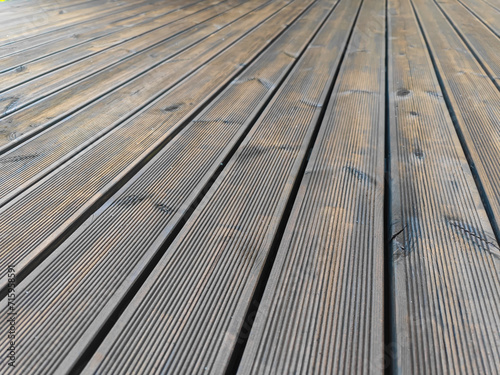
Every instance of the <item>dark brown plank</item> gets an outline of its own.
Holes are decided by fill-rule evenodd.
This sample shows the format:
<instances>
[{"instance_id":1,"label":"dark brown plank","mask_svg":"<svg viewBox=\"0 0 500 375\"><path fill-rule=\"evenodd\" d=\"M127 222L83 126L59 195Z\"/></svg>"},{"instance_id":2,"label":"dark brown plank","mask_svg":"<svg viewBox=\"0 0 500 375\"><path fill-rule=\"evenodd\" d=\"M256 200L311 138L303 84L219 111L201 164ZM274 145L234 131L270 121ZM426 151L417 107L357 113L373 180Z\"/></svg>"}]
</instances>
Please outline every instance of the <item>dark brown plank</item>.
<instances>
[{"instance_id":1,"label":"dark brown plank","mask_svg":"<svg viewBox=\"0 0 500 375\"><path fill-rule=\"evenodd\" d=\"M89 343L116 307L126 296L126 292L158 251L158 246L150 247L144 245L152 242L160 231L164 237L175 227L183 224L183 216L196 201L199 194L212 179L214 174L247 132L287 74L331 9L331 4L317 2L280 37L198 116L177 136L132 180L85 223L25 281L19 285L20 295L18 312L21 320L31 320L27 317L35 310L48 317L51 310L66 311L64 306L79 298L85 299L85 306L66 312L64 320L43 319L24 326L19 341L23 348L23 369L37 356L40 345L54 348L38 358L34 368L40 368L40 364L61 361L59 369L68 368ZM125 208L123 202L139 190L149 196ZM48 273L62 275L49 290L42 285ZM30 299L22 296L38 294L38 302L46 301L36 307ZM65 338L65 345L54 344L58 338ZM87 293L96 289L102 289L104 293ZM91 258L100 260L91 264L86 260ZM122 259L127 259L127 266L123 266ZM90 233L93 240L85 240ZM109 246L103 246L103 237ZM107 307L102 308L103 300ZM136 238L138 232L143 234Z\"/></svg>"},{"instance_id":2,"label":"dark brown plank","mask_svg":"<svg viewBox=\"0 0 500 375\"><path fill-rule=\"evenodd\" d=\"M122 180L130 178L152 155L161 148L200 110L253 59L268 46L277 35L288 27L287 23L295 19L310 4L306 2L294 2L278 1L267 9L235 24L230 37L221 35L217 47L205 52L214 58L194 72L189 78L165 93L143 111L133 117L98 141L93 146L47 176L38 183L0 209L0 263L15 264L19 271L19 276L28 269L31 262L53 250L53 242L70 231L103 202L103 197L117 190Z\"/></svg>"},{"instance_id":3,"label":"dark brown plank","mask_svg":"<svg viewBox=\"0 0 500 375\"><path fill-rule=\"evenodd\" d=\"M498 309L500 298L500 252L446 105L424 40L421 34L409 0L391 0L389 16L389 74L392 195L392 215L391 242L394 271L395 345L392 349L397 374L429 373L495 373L500 371L500 313ZM450 43L448 32L434 30L431 26L446 25L446 21L437 23L431 21L440 13L432 7L432 15L424 1L416 1L422 22L432 44L446 43L448 47L440 60L447 78L451 75L451 68L459 59L446 62L446 55L456 44ZM467 74L449 85L465 81L470 85L479 80L476 76ZM486 77L480 81L491 84ZM470 93L461 91L461 97Z\"/></svg>"},{"instance_id":4,"label":"dark brown plank","mask_svg":"<svg viewBox=\"0 0 500 375\"><path fill-rule=\"evenodd\" d=\"M316 142L311 155L252 328L239 369L238 374L384 374L383 303L385 290L383 283L384 238L383 213L384 196L385 76L385 3L365 1L363 5Z\"/></svg>"},{"instance_id":5,"label":"dark brown plank","mask_svg":"<svg viewBox=\"0 0 500 375\"><path fill-rule=\"evenodd\" d=\"M255 289L294 184L302 165L325 100L330 89L360 3L341 1L325 25L317 35L278 92L185 225L120 319L121 323L113 329L83 374L98 373L225 373ZM146 323L140 328L139 318Z\"/></svg>"}]
</instances>

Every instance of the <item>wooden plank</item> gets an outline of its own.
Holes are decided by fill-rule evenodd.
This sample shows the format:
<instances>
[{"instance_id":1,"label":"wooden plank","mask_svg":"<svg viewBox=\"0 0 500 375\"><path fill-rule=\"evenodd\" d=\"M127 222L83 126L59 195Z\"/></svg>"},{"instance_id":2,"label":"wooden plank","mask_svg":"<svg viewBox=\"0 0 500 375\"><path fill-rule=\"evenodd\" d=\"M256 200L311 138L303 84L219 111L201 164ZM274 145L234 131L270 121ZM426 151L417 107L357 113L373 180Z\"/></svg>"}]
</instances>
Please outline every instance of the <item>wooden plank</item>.
<instances>
[{"instance_id":1,"label":"wooden plank","mask_svg":"<svg viewBox=\"0 0 500 375\"><path fill-rule=\"evenodd\" d=\"M175 38L170 38L139 54L132 55L128 58L52 94L28 106L25 110L12 113L0 120L0 153L17 145L55 124L59 126L60 122L75 112L83 110L89 111L89 105L98 103L102 105L104 100L110 99L109 94L114 93L114 98L135 86L134 94L135 98L129 98L130 94L123 98L134 101L133 110L141 102L139 94L141 89L156 90L163 77L172 67L169 63L177 61L200 58L211 52L206 50L236 39L247 31L232 23L228 28L221 29L213 21L199 27L192 28L198 21L204 21L204 11L192 19L179 22L180 30L173 29L174 33L182 31L184 26L188 31ZM31 95L41 95L44 90L55 90L62 85L60 80L55 82L55 88L45 85L37 88L37 82L33 82L36 88L32 92L22 91L15 96L3 94L4 104L8 106L7 110L12 111L32 102ZM264 0L254 3L257 7L266 2L269 8L260 8L244 19L249 27L259 22L266 13L276 11L282 5ZM229 18L234 21L241 10L245 15L245 9L252 9L253 2L222 16L221 20ZM231 32L236 26L238 34L229 34L230 38L219 41L219 37ZM210 18L220 10L216 7L208 10ZM211 39L206 37L215 33L216 37ZM131 110L124 105L120 109ZM106 107L100 113L109 111ZM64 81L66 74L59 78ZM236 3L241 0L229 0ZM185 68L190 64L183 63ZM177 74L181 78L181 71ZM159 38L163 38L160 33Z\"/></svg>"},{"instance_id":2,"label":"wooden plank","mask_svg":"<svg viewBox=\"0 0 500 375\"><path fill-rule=\"evenodd\" d=\"M89 1L85 1L66 3L62 1L41 3L30 1L22 1L8 2L1 7L2 11L1 15L2 21L13 22L25 19L28 17L32 17L44 12L56 10L66 13L74 12L83 6L87 6L98 3L98 0L93 0Z\"/></svg>"},{"instance_id":3,"label":"wooden plank","mask_svg":"<svg viewBox=\"0 0 500 375\"><path fill-rule=\"evenodd\" d=\"M385 3L365 1L363 5L316 142L313 149L261 301L239 369L238 374L353 374L384 373L383 304L385 290L383 285L384 235L384 209L385 63Z\"/></svg>"},{"instance_id":4,"label":"wooden plank","mask_svg":"<svg viewBox=\"0 0 500 375\"><path fill-rule=\"evenodd\" d=\"M408 0L391 0L389 16L389 73L392 205L392 251L394 271L395 345L392 349L396 357L395 374L430 373L496 373L500 371L500 251L446 106L429 54ZM447 22L432 23L429 11L422 1L418 6L424 29L430 33L428 41L437 42L433 49L436 58L438 44L447 42L447 50L456 51L456 45L447 38L449 34L442 29L436 30L430 25L445 25ZM446 51L438 61L444 68L441 73L447 78L453 74L451 67L458 59L446 63ZM474 76L469 76L469 85L480 80ZM458 82L449 82L454 91L459 87ZM471 91L461 91L461 96L468 96ZM432 7L432 16L439 15ZM462 48L460 55L465 55Z\"/></svg>"},{"instance_id":5,"label":"wooden plank","mask_svg":"<svg viewBox=\"0 0 500 375\"><path fill-rule=\"evenodd\" d=\"M17 11L17 17L5 18L2 11L2 23L6 28L10 32L16 33L23 30L28 30L28 28L38 28L40 22L47 23L49 22L55 25L60 21L76 20L83 15L98 11L104 11L109 9L113 9L117 10L121 6L125 5L125 3L101 3L95 0L84 3L76 4L70 7L61 8L40 4L27 4Z\"/></svg>"},{"instance_id":6,"label":"wooden plank","mask_svg":"<svg viewBox=\"0 0 500 375\"><path fill-rule=\"evenodd\" d=\"M167 25L224 1L203 0L187 3L182 7L178 6L181 1L173 2L167 7L149 6L155 11L138 13L136 17L121 17L122 13L118 13L111 19L107 20L105 24L94 23L90 26L83 28L76 28L72 31L66 30L60 37L40 38L40 45L25 48L19 43L10 44L0 49L0 53L5 54L0 60L2 68L0 77L4 80L7 72L13 77L17 77L13 71L21 66L25 69L18 73L22 78L28 70L32 78L34 73L40 73L50 70L52 62L52 70L62 61L66 61L66 65L82 58L127 41ZM13 83L3 81L2 89L6 88ZM46 62L45 69L41 69L44 65L35 70L35 67Z\"/></svg>"},{"instance_id":7,"label":"wooden plank","mask_svg":"<svg viewBox=\"0 0 500 375\"><path fill-rule=\"evenodd\" d=\"M442 88L453 112L458 133L474 174L487 209L494 220L492 224L493 229L499 234L498 225L500 221L500 165L500 134L498 130L500 115L500 93L496 87L463 42L438 9L433 1L423 0L414 0L413 3L431 54L434 60L438 75L442 82Z\"/></svg>"},{"instance_id":8,"label":"wooden plank","mask_svg":"<svg viewBox=\"0 0 500 375\"><path fill-rule=\"evenodd\" d=\"M19 286L18 320L33 322L24 326L17 342L23 348L22 372L36 359L35 369L45 364L47 369L61 371L69 368L99 332L102 326L113 323L108 320L128 291L158 250L159 246L147 247L160 233L162 238L176 226L182 225L184 216L225 161L247 132L286 76L332 7L328 2L317 2L275 42L175 138L124 187L84 224ZM80 298L85 301L85 306L65 312L65 320L50 319L53 311L65 311L65 306ZM123 203L139 191L148 196L125 208ZM62 275L48 290L43 281L48 273ZM34 310L48 318L39 320L30 320ZM22 297L27 295L38 295L38 302ZM40 356L38 348L42 345L50 349ZM104 292L88 294L90 289ZM142 233L139 239L135 236L138 232ZM89 263L86 259L99 259ZM123 265L123 259L127 259L127 266Z\"/></svg>"},{"instance_id":9,"label":"wooden plank","mask_svg":"<svg viewBox=\"0 0 500 375\"><path fill-rule=\"evenodd\" d=\"M0 263L15 264L18 270L17 275L19 280L30 271L30 262L38 261L52 251L57 241L69 235L77 226L103 203L106 197L113 193L134 174L194 116L250 62L264 50L310 3L281 1L270 7L281 6L272 13L267 13L258 25L241 21L236 26L245 32L243 38L233 29L236 40L222 38L232 47L217 55L217 49L210 50L214 58L193 73L189 78L160 97L143 112L136 115L119 128L115 129L97 142L93 146L50 174L24 193L4 206L0 211ZM0 290L5 288L5 268L0 267ZM225 43L219 43L220 48L224 49Z\"/></svg>"},{"instance_id":10,"label":"wooden plank","mask_svg":"<svg viewBox=\"0 0 500 375\"><path fill-rule=\"evenodd\" d=\"M229 0L214 6L209 6L208 2L202 2L186 11L179 11L168 15L169 21L166 25L157 29L151 24L146 24L142 27L135 27L127 30L129 41L120 42L123 35L112 35L108 38L103 38L92 43L83 45L44 59L23 65L21 69L15 69L0 75L7 90L0 94L1 107L0 111L3 117L76 83L73 87L73 92L78 87L93 81L100 83L92 85L93 89L100 86L105 86L101 89L104 93L121 82L125 82L165 60L165 50L173 44L173 37L177 41L198 31L200 41L208 34L204 29L211 30L209 21L216 23L219 19L212 19L242 4L242 0ZM254 7L246 6L241 9L234 10L230 14L240 14L246 9L252 10L262 4L260 0ZM105 83L108 67L119 77L109 77L112 81ZM142 35L135 35L140 29L152 30ZM63 103L66 108L74 108L74 102ZM101 74L86 81L81 81L96 74ZM120 70L125 70L126 74L119 75ZM82 99L85 99L84 90L82 90ZM222 23L219 27L223 28L226 24ZM20 84L28 78L29 82ZM116 68L117 64L121 64L119 69ZM55 70L59 66L64 69ZM177 48L178 53L183 49ZM7 89L9 85L14 88ZM186 32L191 30L191 34Z\"/></svg>"},{"instance_id":11,"label":"wooden plank","mask_svg":"<svg viewBox=\"0 0 500 375\"><path fill-rule=\"evenodd\" d=\"M156 67L90 105L44 132L0 157L0 207L72 157L93 144L109 132L122 126L127 119L139 112L174 86L191 75L194 71L207 62L261 21L284 6L284 3L268 3L253 1L208 21L206 25L171 40L161 48L148 51L154 58L165 59L164 63ZM84 95L77 84L72 91L76 100ZM87 86L92 90L92 84L100 84L99 80L95 79ZM24 117L29 119L31 112L25 112ZM207 38L213 32L217 38ZM196 47L180 52L194 44ZM247 14L254 6L259 8Z\"/></svg>"},{"instance_id":12,"label":"wooden plank","mask_svg":"<svg viewBox=\"0 0 500 375\"><path fill-rule=\"evenodd\" d=\"M68 16L58 14L59 11L53 10L48 10L43 7L31 8L35 11L31 14L25 14L20 10L18 19L6 20L7 33L3 34L0 38L0 45L34 36L38 33L42 34L62 28L67 28L73 24L77 25L89 20L92 12L100 12L107 15L119 12L120 5L127 5L126 3L104 4L100 4L97 2L91 2L85 4L73 14ZM130 8L139 4L130 5L126 8ZM141 6L144 3L140 2Z\"/></svg>"},{"instance_id":13,"label":"wooden plank","mask_svg":"<svg viewBox=\"0 0 500 375\"><path fill-rule=\"evenodd\" d=\"M315 37L302 57L195 211L123 314L83 373L224 373L229 362L254 291L298 174L301 169L326 98L330 89L356 15L359 2L341 1L327 23Z\"/></svg>"},{"instance_id":14,"label":"wooden plank","mask_svg":"<svg viewBox=\"0 0 500 375\"><path fill-rule=\"evenodd\" d=\"M442 2L444 3L435 3L443 13L449 22L464 41L467 46L473 53L499 90L500 88L500 38L496 35L469 12L464 7L457 3ZM498 18L500 22L500 12Z\"/></svg>"},{"instance_id":15,"label":"wooden plank","mask_svg":"<svg viewBox=\"0 0 500 375\"><path fill-rule=\"evenodd\" d=\"M87 13L83 14L53 23L45 16L43 12L37 18L29 20L21 19L19 27L8 28L9 32L0 36L0 45L14 42L32 37L37 37L41 34L49 33L57 30L66 29L81 25L87 22L94 22L98 19L114 13L125 11L129 9L134 8L142 4L142 1L137 3L129 4L118 2L103 5L99 5L99 15L95 17L95 11L91 10Z\"/></svg>"},{"instance_id":16,"label":"wooden plank","mask_svg":"<svg viewBox=\"0 0 500 375\"><path fill-rule=\"evenodd\" d=\"M484 2L480 0L459 0L460 3L496 34L496 35L500 37L500 10L495 8Z\"/></svg>"},{"instance_id":17,"label":"wooden plank","mask_svg":"<svg viewBox=\"0 0 500 375\"><path fill-rule=\"evenodd\" d=\"M500 11L500 1L498 0L482 0L482 1L498 11Z\"/></svg>"},{"instance_id":18,"label":"wooden plank","mask_svg":"<svg viewBox=\"0 0 500 375\"><path fill-rule=\"evenodd\" d=\"M187 2L180 0L170 2L164 6L158 6L158 4L147 4L127 11L114 13L109 16L99 19L87 25L81 25L71 30L62 30L58 32L48 33L33 40L29 39L15 43L11 43L0 47L0 61L2 68L2 72L10 70L13 66L25 64L31 60L39 60L49 55L107 36L120 31L124 32L128 28L138 24L143 24L149 22L158 23L158 19L170 13L196 5L199 1ZM5 88L5 82L2 82L2 88ZM4 81L3 75L0 76Z\"/></svg>"}]
</instances>

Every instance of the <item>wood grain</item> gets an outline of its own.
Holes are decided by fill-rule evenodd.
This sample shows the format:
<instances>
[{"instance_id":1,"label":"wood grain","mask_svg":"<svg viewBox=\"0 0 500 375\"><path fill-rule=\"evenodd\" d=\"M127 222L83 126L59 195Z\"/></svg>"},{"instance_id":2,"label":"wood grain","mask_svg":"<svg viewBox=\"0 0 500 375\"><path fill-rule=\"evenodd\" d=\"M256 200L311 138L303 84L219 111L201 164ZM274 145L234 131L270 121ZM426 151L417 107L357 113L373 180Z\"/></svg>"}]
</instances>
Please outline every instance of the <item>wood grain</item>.
<instances>
[{"instance_id":1,"label":"wood grain","mask_svg":"<svg viewBox=\"0 0 500 375\"><path fill-rule=\"evenodd\" d=\"M500 0L18 0L0 2L0 257L0 314L8 321L8 266L16 268L16 367L9 366L9 352L0 359L0 374L229 373L251 374L380 373L401 374L500 373ZM0 340L9 347L7 333Z\"/></svg>"}]
</instances>

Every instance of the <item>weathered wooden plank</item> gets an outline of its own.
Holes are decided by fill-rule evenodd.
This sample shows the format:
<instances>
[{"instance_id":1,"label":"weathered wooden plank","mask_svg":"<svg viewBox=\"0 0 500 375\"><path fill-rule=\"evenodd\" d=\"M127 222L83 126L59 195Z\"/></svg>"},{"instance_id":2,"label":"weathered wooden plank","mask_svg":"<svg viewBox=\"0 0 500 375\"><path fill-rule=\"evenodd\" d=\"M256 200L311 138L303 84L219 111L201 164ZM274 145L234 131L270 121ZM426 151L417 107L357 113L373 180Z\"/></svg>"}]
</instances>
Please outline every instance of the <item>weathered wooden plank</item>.
<instances>
[{"instance_id":1,"label":"weathered wooden plank","mask_svg":"<svg viewBox=\"0 0 500 375\"><path fill-rule=\"evenodd\" d=\"M32 17L44 12L58 10L58 12L69 13L77 11L82 7L87 7L98 3L98 0L93 0L89 1L84 1L67 3L60 1L54 2L54 1L43 3L28 1L24 1L6 2L6 4L2 4L1 11L2 9L1 15L2 21L13 23L18 23L26 20L26 17Z\"/></svg>"},{"instance_id":2,"label":"weathered wooden plank","mask_svg":"<svg viewBox=\"0 0 500 375\"><path fill-rule=\"evenodd\" d=\"M487 4L493 8L500 11L500 1L498 0L483 0L481 1Z\"/></svg>"},{"instance_id":3,"label":"weathered wooden plank","mask_svg":"<svg viewBox=\"0 0 500 375\"><path fill-rule=\"evenodd\" d=\"M491 211L493 229L496 231L500 222L500 164L500 134L498 130L500 126L500 93L489 77L446 19L441 13L433 1L423 0L414 0L413 4L436 67L438 75L442 81L442 87L452 110L461 141L471 165L472 170L478 177L477 181L487 209Z\"/></svg>"},{"instance_id":4,"label":"weathered wooden plank","mask_svg":"<svg viewBox=\"0 0 500 375\"><path fill-rule=\"evenodd\" d=\"M325 25L317 35L278 92L229 162L223 171L129 306L83 373L224 373L228 365L254 291L298 174L302 167L325 100L330 89L358 9L359 2L341 1Z\"/></svg>"},{"instance_id":5,"label":"weathered wooden plank","mask_svg":"<svg viewBox=\"0 0 500 375\"><path fill-rule=\"evenodd\" d=\"M482 1L498 11L500 11L500 1L498 0L482 0Z\"/></svg>"},{"instance_id":6,"label":"weathered wooden plank","mask_svg":"<svg viewBox=\"0 0 500 375\"><path fill-rule=\"evenodd\" d=\"M164 76L175 74L180 77L193 69L187 69L191 64L185 61L206 61L213 57L215 52L221 50L249 30L238 24L230 23L240 16L245 15L245 10L257 6L258 8L243 19L249 29L273 12L283 7L283 3L269 2L259 0L222 14L219 19L224 27L224 18L230 26L222 29L213 21L191 28L176 37L167 39L152 48L124 60L73 84L47 97L28 106L24 110L12 113L0 120L0 134L4 134L0 141L0 154L54 125L59 126L66 124L60 120L71 119L70 115L78 111L85 111L90 118L105 112L107 117L114 109L129 112L142 104L146 104L149 97L158 91ZM11 97L3 94L10 111L30 100L30 92L24 92L22 97ZM114 102L118 98L125 102L115 108L105 106L106 102ZM178 72L174 71L171 63L184 61ZM143 102L141 99L141 91L150 91ZM127 100L135 103L130 108L126 105ZM96 105L101 106L101 110L95 114ZM38 90L43 90L47 86L41 86ZM206 37L215 34L213 38ZM263 8L258 6L265 3Z\"/></svg>"},{"instance_id":7,"label":"weathered wooden plank","mask_svg":"<svg viewBox=\"0 0 500 375\"><path fill-rule=\"evenodd\" d=\"M253 59L257 56L297 17L302 13L309 3L301 1L289 3L283 0L275 13L267 13L258 25L243 20L236 25L247 33L242 37L233 29L236 40L222 38L232 47L217 55L220 50L210 50L214 58L197 70L186 80L157 99L143 112L136 115L119 128L113 130L76 158L60 167L24 193L0 209L0 264L15 264L18 269L18 277L27 272L31 262L53 250L54 241L74 230L77 225L103 202L105 196L114 192L120 187L121 182L131 177L153 154L164 146L182 127L185 123L200 110ZM0 273L4 288L6 267Z\"/></svg>"},{"instance_id":8,"label":"weathered wooden plank","mask_svg":"<svg viewBox=\"0 0 500 375\"><path fill-rule=\"evenodd\" d=\"M158 23L157 19L178 10L188 8L200 2L201 1L194 1L188 2L180 0L176 0L168 3L164 6L158 6L158 4L146 4L137 8L133 8L124 12L118 12L97 20L87 25L79 25L69 30L64 29L58 32L48 33L35 39L35 43L30 39L0 46L0 63L3 71L11 69L13 65L26 63L32 59L40 60L47 56L69 48L104 37L142 23L149 22ZM2 80L4 82L4 74L1 74ZM1 90L6 84L2 82ZM5 60L8 55L9 59ZM16 58L19 60L12 60Z\"/></svg>"},{"instance_id":9,"label":"weathered wooden plank","mask_svg":"<svg viewBox=\"0 0 500 375\"><path fill-rule=\"evenodd\" d=\"M14 42L28 38L38 37L41 34L48 33L62 29L66 29L81 25L86 22L93 22L97 19L115 13L124 11L141 5L146 1L137 3L115 2L100 5L96 3L98 15L96 18L96 10L91 9L87 12L83 12L78 15L52 23L49 17L47 17L43 11L34 19L28 20L21 18L18 27L12 27L8 29L8 32L0 36L0 45ZM149 1L158 1L156 0L146 0Z\"/></svg>"},{"instance_id":10,"label":"weathered wooden plank","mask_svg":"<svg viewBox=\"0 0 500 375\"><path fill-rule=\"evenodd\" d=\"M133 45L137 38L142 40L151 38L157 42L161 40L152 36L162 33L167 37L177 30L178 24L187 21L183 18L197 18L197 13L220 3L227 3L227 1L202 0L181 8L177 5L171 4L172 9L155 6L156 13L167 13L145 20L141 19L135 20L127 17L126 21L107 23L107 27L99 27L95 30L88 32L78 29L74 38L72 33L67 33L62 42L59 40L13 54L0 58L0 64L2 68L0 75L2 82L1 91L21 83L62 67L92 56L92 65L96 56L100 51L109 54L115 53L120 49L114 47L128 48L131 54L139 49ZM124 57L119 55L115 62ZM89 69L89 59L85 63ZM132 44L129 48L125 46ZM154 44L153 40L150 45Z\"/></svg>"},{"instance_id":11,"label":"weathered wooden plank","mask_svg":"<svg viewBox=\"0 0 500 375\"><path fill-rule=\"evenodd\" d=\"M144 108L175 85L190 76L194 70L206 63L257 24L287 4L281 3L265 3L255 0L211 20L199 29L195 29L171 40L164 47L149 52L156 58L164 58L165 62L88 106L81 111L0 157L0 207L70 158L77 154L112 130L122 126L123 122ZM72 91L78 101L79 85ZM92 89L94 83L100 80L92 80L88 87ZM26 112L23 116L29 118L31 112ZM196 46L179 53L194 44ZM206 38L215 32L215 37ZM251 13L253 7L259 7Z\"/></svg>"},{"instance_id":12,"label":"weathered wooden plank","mask_svg":"<svg viewBox=\"0 0 500 375\"><path fill-rule=\"evenodd\" d=\"M69 50L45 61L37 61L32 64L23 65L22 73L14 70L7 74L6 85L14 85L14 88L4 91L0 95L2 117L8 115L58 92L60 93L49 99L52 103L59 102L60 113L79 108L85 101L86 88L94 93L90 98L102 95L153 68L172 55L172 49L177 53L190 46L184 42L195 38L191 44L195 44L226 25L222 17L216 17L229 11L230 17L225 17L233 20L238 16L242 16L260 6L264 1L260 1L240 7L242 0L229 0L209 8L206 4L200 4L201 11L192 8L186 11L185 18L180 15L181 11L169 15L172 22L159 29L138 37L133 37L134 31L130 28L131 40L123 44L119 44L114 48L109 48L109 42L116 43L116 37L104 38L90 45L81 46L75 50ZM43 101L31 107L31 111L37 111L40 116L47 104ZM26 79L24 72L29 76L33 74L42 76L18 86L19 83ZM77 62L54 72L50 72L51 66L65 65L74 61ZM40 126L31 122L29 126L25 124L24 128L36 127ZM8 120L1 122L12 124L12 115ZM103 52L94 54L94 48ZM78 100L70 100L78 94ZM64 92L59 91L72 86ZM175 43L179 43L179 47L175 48ZM36 117L28 113L31 119ZM50 74L44 74L48 69ZM75 60L67 57L74 56ZM221 24L215 24L220 20Z\"/></svg>"},{"instance_id":13,"label":"weathered wooden plank","mask_svg":"<svg viewBox=\"0 0 500 375\"><path fill-rule=\"evenodd\" d=\"M18 9L16 13L16 17L4 17L4 12L1 12L2 24L7 30L15 35L20 31L31 29L36 29L49 22L56 26L60 21L67 22L73 20L77 22L79 17L90 14L92 12L101 12L112 9L117 10L127 3L112 2L104 3L96 0L64 7L55 7L48 4L40 4L28 3ZM1 6L3 11L4 4Z\"/></svg>"},{"instance_id":14,"label":"weathered wooden plank","mask_svg":"<svg viewBox=\"0 0 500 375\"><path fill-rule=\"evenodd\" d=\"M385 62L385 1L365 1L363 5L316 142L313 149L263 296L261 300L239 369L238 374L363 374L384 372L383 306L384 284L384 210Z\"/></svg>"},{"instance_id":15,"label":"weathered wooden plank","mask_svg":"<svg viewBox=\"0 0 500 375\"><path fill-rule=\"evenodd\" d=\"M392 203L392 252L394 271L395 347L391 348L396 374L431 373L497 373L500 369L500 252L446 105L423 38L408 0L390 0L389 25L389 73ZM423 4L418 4L424 27L430 33L428 41L436 41L435 54L439 44L447 41L448 51L458 47L449 42L446 31L431 28L430 14ZM446 63L445 51L439 62L445 67L441 73L451 77L451 68L459 59ZM478 78L468 74L474 71L466 70L469 84L477 82ZM463 91L460 96L468 96L469 92ZM432 10L433 16L439 13Z\"/></svg>"},{"instance_id":16,"label":"weathered wooden plank","mask_svg":"<svg viewBox=\"0 0 500 375\"><path fill-rule=\"evenodd\" d=\"M480 20L498 36L500 37L500 10L495 8L481 0L459 0L460 3Z\"/></svg>"},{"instance_id":17,"label":"weathered wooden plank","mask_svg":"<svg viewBox=\"0 0 500 375\"><path fill-rule=\"evenodd\" d=\"M441 10L452 26L463 39L469 49L473 52L496 86L500 89L500 38L490 30L460 4L456 2L444 1L446 2L436 2L437 7ZM500 12L498 18L500 22Z\"/></svg>"},{"instance_id":18,"label":"weathered wooden plank","mask_svg":"<svg viewBox=\"0 0 500 375\"><path fill-rule=\"evenodd\" d=\"M17 0L19 1L12 2L10 1L2 5L2 10L3 8L2 16L9 20L11 19L18 18L20 14L20 10L24 10L27 14L31 14L35 12L39 12L45 10L62 9L60 10L66 9L73 6L77 6L77 7L83 3L92 3L98 0L81 1L73 1L69 2L65 0L49 1L43 1L37 0L33 1L27 0Z\"/></svg>"},{"instance_id":19,"label":"weathered wooden plank","mask_svg":"<svg viewBox=\"0 0 500 375\"><path fill-rule=\"evenodd\" d=\"M174 228L183 224L183 218L214 174L244 136L304 49L331 9L329 2L317 2L275 42L174 139L137 175L84 224L18 287L20 297L18 306L19 320L32 322L24 325L17 343L22 347L23 359L18 370L22 372L36 359L35 370L44 365L49 369L67 370L89 344L125 296L130 287L161 247L158 232L163 239ZM49 289L44 282L47 274L60 275ZM68 311L64 306L73 305L80 297L86 305ZM64 319L51 319L52 311L65 311ZM35 310L47 319L31 320ZM40 346L51 349L38 356ZM38 295L37 302L24 296ZM130 198L138 194L145 198ZM99 289L102 293L87 293ZM125 267L122 259L128 259ZM99 259L95 263L89 259ZM153 241L157 245L149 246Z\"/></svg>"}]
</instances>

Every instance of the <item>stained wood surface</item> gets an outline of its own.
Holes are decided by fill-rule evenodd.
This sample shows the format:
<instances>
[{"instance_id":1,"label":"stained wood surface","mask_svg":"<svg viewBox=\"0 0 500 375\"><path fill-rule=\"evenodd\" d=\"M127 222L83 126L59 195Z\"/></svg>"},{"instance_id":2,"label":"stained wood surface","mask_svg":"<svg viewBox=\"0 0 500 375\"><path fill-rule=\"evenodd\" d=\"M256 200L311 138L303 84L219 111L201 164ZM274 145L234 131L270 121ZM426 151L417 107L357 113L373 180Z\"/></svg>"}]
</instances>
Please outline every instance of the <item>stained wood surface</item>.
<instances>
[{"instance_id":1,"label":"stained wood surface","mask_svg":"<svg viewBox=\"0 0 500 375\"><path fill-rule=\"evenodd\" d=\"M496 7L487 1L481 0L465 0L460 3L482 22L485 26L491 30L498 36L500 36L500 3L498 3Z\"/></svg>"},{"instance_id":2,"label":"stained wood surface","mask_svg":"<svg viewBox=\"0 0 500 375\"><path fill-rule=\"evenodd\" d=\"M500 331L493 329L499 323L500 282L499 277L500 251L446 105L429 54L408 0L392 0L389 21L390 58L389 65L390 123L392 190L392 229L391 246L394 268L395 285L394 296L396 349L398 354L397 373L494 373L500 369Z\"/></svg>"},{"instance_id":3,"label":"stained wood surface","mask_svg":"<svg viewBox=\"0 0 500 375\"><path fill-rule=\"evenodd\" d=\"M336 373L383 373L384 348L380 344L383 340L383 300L381 293L383 286L383 233L385 98L385 7L383 2L364 2L362 6L336 83L315 143L263 297L247 345L238 374L303 373L331 374Z\"/></svg>"},{"instance_id":4,"label":"stained wood surface","mask_svg":"<svg viewBox=\"0 0 500 375\"><path fill-rule=\"evenodd\" d=\"M19 0L0 2L0 184L0 312L7 320L9 307L7 270L12 265L16 272L16 367L8 366L9 356L2 355L1 374L57 374L228 373L254 374L371 373L417 374L500 373L500 0L112 0ZM10 341L5 333L1 341L6 348Z\"/></svg>"},{"instance_id":5,"label":"stained wood surface","mask_svg":"<svg viewBox=\"0 0 500 375\"><path fill-rule=\"evenodd\" d=\"M195 49L188 52L193 59L216 57L189 76L189 84L179 84L158 98L143 111L135 115L79 153L24 192L8 202L0 213L9 220L0 219L3 235L0 246L0 262L14 262L20 271L51 247L55 239L77 222L83 214L119 186L120 182L148 159L154 151L171 138L197 110L226 84L230 83L238 72L272 41L272 37L298 15L307 4L277 2L270 5L275 9L271 14L265 11L249 16L248 21L235 24L232 30L220 30L232 33L207 40L210 47L206 50ZM15 234L22 228L31 231L30 235L20 237ZM217 56L217 52L235 42L232 48ZM52 203L48 206L39 203L49 196ZM192 73L183 59L182 67ZM172 70L170 74L179 75L181 70ZM255 27L248 33L249 23ZM103 112L92 112L97 115Z\"/></svg>"}]
</instances>

